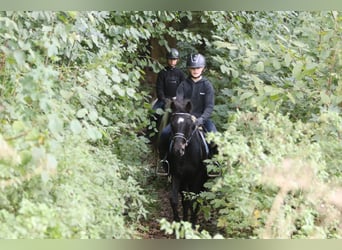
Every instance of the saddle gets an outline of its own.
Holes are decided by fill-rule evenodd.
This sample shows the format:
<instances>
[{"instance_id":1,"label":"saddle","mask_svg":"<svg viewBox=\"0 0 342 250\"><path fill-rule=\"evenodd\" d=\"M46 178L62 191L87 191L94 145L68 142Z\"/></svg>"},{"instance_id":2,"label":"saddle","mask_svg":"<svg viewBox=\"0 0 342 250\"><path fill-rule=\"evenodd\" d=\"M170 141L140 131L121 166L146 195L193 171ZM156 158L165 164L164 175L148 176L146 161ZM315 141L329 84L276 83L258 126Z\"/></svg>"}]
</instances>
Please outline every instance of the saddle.
<instances>
[{"instance_id":1,"label":"saddle","mask_svg":"<svg viewBox=\"0 0 342 250\"><path fill-rule=\"evenodd\" d=\"M209 146L205 138L205 131L203 129L199 129L199 133L201 140L201 145L204 150L205 154L205 157L203 158L208 158L210 154L210 151Z\"/></svg>"}]
</instances>

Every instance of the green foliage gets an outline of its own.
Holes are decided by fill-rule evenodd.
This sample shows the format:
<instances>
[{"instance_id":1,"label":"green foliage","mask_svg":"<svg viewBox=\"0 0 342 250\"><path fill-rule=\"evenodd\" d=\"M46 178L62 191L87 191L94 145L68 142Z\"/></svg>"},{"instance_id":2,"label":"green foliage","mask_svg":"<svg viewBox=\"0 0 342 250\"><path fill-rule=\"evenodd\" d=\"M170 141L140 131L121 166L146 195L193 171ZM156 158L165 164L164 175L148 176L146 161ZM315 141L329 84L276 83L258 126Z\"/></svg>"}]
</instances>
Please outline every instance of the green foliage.
<instances>
[{"instance_id":1,"label":"green foliage","mask_svg":"<svg viewBox=\"0 0 342 250\"><path fill-rule=\"evenodd\" d=\"M215 158L222 165L223 176L207 183L208 190L202 194L202 210L206 217L216 218L218 228L225 233L225 237L244 238L341 238L341 230L341 154L341 46L341 13L336 11L308 12L211 12L160 11L66 12L0 12L0 185L1 189L0 206L1 238L136 238L140 220L148 216L147 208L153 202L146 187L151 153L142 132L148 126L155 126L149 120L151 86L146 86L145 72L147 68L157 72L165 58L151 58L151 40L168 49L175 40L182 56L180 66L184 68L186 54L197 50L206 56L208 66L205 74L213 82L216 93L216 104L213 118L220 132L209 137L219 145L219 155ZM169 233L176 233L178 238L211 238L208 232L192 230L187 223L168 223L161 221L162 229ZM215 163L208 166L215 169Z\"/></svg>"},{"instance_id":2,"label":"green foliage","mask_svg":"<svg viewBox=\"0 0 342 250\"><path fill-rule=\"evenodd\" d=\"M316 238L339 237L341 230L339 225L340 217L336 216L332 218L321 220L329 209L334 214L340 214L339 208L334 207L336 203L329 198L331 189L335 190L340 182L340 165L331 165L330 150L325 149L327 142L337 146L341 150L338 137L321 137L318 141L316 136L321 134L321 129L326 126L334 130L339 130L335 113L327 113L322 115L321 119L326 121L319 127L312 123L292 122L289 117L277 113L266 111L245 112L237 113L227 126L227 130L223 134L212 135L212 139L218 144L220 151L216 158L222 165L223 177L208 183L211 192L203 194L203 198L211 209L205 209L207 216L211 216L208 211L217 210L219 214L217 225L226 229L226 236L236 238L247 238L251 237L264 238L294 238L301 237ZM335 159L339 162L340 156ZM340 116L338 122L342 122Z\"/></svg>"},{"instance_id":3,"label":"green foliage","mask_svg":"<svg viewBox=\"0 0 342 250\"><path fill-rule=\"evenodd\" d=\"M210 48L213 52L213 69L216 85L220 91L217 100L217 107L218 115L225 117L224 110L240 109L245 110L257 109L266 106L270 109L279 111L285 114L290 114L291 119L307 121L315 114L320 113L320 107L335 107L341 103L339 92L339 73L341 69L341 60L340 56L341 44L340 38L341 30L339 12L248 12L224 14L220 17L229 20L228 25L220 25L217 13L208 12L208 18L215 18L214 24L221 28L215 30Z\"/></svg>"},{"instance_id":4,"label":"green foliage","mask_svg":"<svg viewBox=\"0 0 342 250\"><path fill-rule=\"evenodd\" d=\"M111 26L109 12L3 12L0 19L1 41L1 79L3 83L1 89L1 151L1 208L1 237L6 238L129 238L134 237L137 224L140 219L146 217L147 212L144 207L149 201L138 181L143 181L143 168L138 160L148 151L144 139L135 135L147 122L146 115L147 111L142 108L147 95L144 91L138 91L139 82L142 77L142 68L122 59L126 52L117 41L112 42L102 30Z\"/></svg>"},{"instance_id":5,"label":"green foliage","mask_svg":"<svg viewBox=\"0 0 342 250\"><path fill-rule=\"evenodd\" d=\"M192 228L192 224L188 222L181 221L181 222L175 222L170 223L164 219L161 219L160 222L161 226L161 230L165 231L166 234L175 234L177 240L178 239L223 239L223 237L222 236L218 234L213 237L206 231L204 230L200 231L198 227L195 229Z\"/></svg>"}]
</instances>

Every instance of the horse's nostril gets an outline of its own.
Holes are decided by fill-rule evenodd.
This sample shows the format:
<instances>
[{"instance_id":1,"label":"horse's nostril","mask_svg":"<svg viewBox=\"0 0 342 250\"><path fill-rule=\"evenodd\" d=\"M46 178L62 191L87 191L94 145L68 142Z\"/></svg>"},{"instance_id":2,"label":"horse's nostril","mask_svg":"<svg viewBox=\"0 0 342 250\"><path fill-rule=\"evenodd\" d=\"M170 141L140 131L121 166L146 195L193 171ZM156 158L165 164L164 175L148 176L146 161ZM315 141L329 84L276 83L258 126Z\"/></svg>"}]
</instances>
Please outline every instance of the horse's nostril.
<instances>
[{"instance_id":1,"label":"horse's nostril","mask_svg":"<svg viewBox=\"0 0 342 250\"><path fill-rule=\"evenodd\" d=\"M173 148L173 150L174 154L178 156L179 157L181 157L185 155L185 151L186 145L183 143L178 143L180 144L175 144Z\"/></svg>"},{"instance_id":2,"label":"horse's nostril","mask_svg":"<svg viewBox=\"0 0 342 250\"><path fill-rule=\"evenodd\" d=\"M181 145L181 150L180 151L182 157L185 153L185 151L186 145L184 144Z\"/></svg>"}]
</instances>

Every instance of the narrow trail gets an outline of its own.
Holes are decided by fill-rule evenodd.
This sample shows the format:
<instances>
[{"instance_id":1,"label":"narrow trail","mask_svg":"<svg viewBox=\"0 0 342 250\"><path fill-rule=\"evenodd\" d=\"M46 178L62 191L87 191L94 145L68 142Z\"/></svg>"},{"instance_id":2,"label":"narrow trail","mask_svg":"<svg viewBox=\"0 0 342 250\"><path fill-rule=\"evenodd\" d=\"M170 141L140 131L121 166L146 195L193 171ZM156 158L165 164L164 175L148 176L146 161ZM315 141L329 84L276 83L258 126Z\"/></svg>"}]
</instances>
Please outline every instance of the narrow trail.
<instances>
[{"instance_id":1,"label":"narrow trail","mask_svg":"<svg viewBox=\"0 0 342 250\"><path fill-rule=\"evenodd\" d=\"M170 223L172 220L172 213L171 208L169 204L168 191L169 184L167 178L168 177L160 177L154 176L150 178L149 183L152 188L152 195L155 199L155 203L150 212L151 213L148 217L146 221L142 222L147 231L143 232L141 236L144 239L174 239L176 238L172 235L165 234L165 232L160 230L159 220L163 218L167 219Z\"/></svg>"},{"instance_id":2,"label":"narrow trail","mask_svg":"<svg viewBox=\"0 0 342 250\"><path fill-rule=\"evenodd\" d=\"M148 192L150 197L155 200L149 209L149 214L146 220L142 221L142 229L139 237L143 239L176 239L175 235L170 235L161 230L159 220L164 218L171 223L173 220L173 216L172 211L169 200L169 195L171 184L168 180L168 177L162 176L158 176L154 174L154 168L158 161L158 157L154 148L152 144L152 156L146 160L153 170L149 173L151 175L147 178L147 182L144 186L148 188ZM200 212L198 215L198 223L202 229L207 231L212 235L216 234L219 230L217 228L215 219L205 220L203 214ZM179 208L180 216L182 213L181 200L179 200Z\"/></svg>"},{"instance_id":3,"label":"narrow trail","mask_svg":"<svg viewBox=\"0 0 342 250\"><path fill-rule=\"evenodd\" d=\"M175 235L169 235L164 233L160 228L159 220L163 218L172 223L172 212L171 207L169 201L169 196L170 184L167 177L163 177L151 176L149 182L151 186L151 195L155 198L155 203L150 210L150 214L146 220L142 222L143 227L145 230L141 232L140 238L145 239L176 239ZM218 231L215 220L214 219L208 220L204 220L203 214L199 213L199 217L198 222L202 229L206 230L212 235L217 233ZM178 208L181 214L181 202Z\"/></svg>"}]
</instances>

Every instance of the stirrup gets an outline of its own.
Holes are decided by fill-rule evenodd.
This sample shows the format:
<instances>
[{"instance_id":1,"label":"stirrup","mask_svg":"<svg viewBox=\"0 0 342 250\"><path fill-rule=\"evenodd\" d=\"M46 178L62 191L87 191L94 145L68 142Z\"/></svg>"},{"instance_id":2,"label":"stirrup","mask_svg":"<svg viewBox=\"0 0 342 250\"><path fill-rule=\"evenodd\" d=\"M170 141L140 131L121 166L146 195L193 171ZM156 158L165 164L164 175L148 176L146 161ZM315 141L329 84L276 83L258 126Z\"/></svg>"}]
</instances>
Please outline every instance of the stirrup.
<instances>
[{"instance_id":1,"label":"stirrup","mask_svg":"<svg viewBox=\"0 0 342 250\"><path fill-rule=\"evenodd\" d=\"M209 178L213 178L223 175L219 172L211 172L213 173L209 173L207 174Z\"/></svg>"},{"instance_id":2,"label":"stirrup","mask_svg":"<svg viewBox=\"0 0 342 250\"><path fill-rule=\"evenodd\" d=\"M156 174L160 176L168 176L170 172L168 171L170 171L169 162L166 160L161 160L156 168ZM167 168L167 170L164 169L165 165Z\"/></svg>"}]
</instances>

